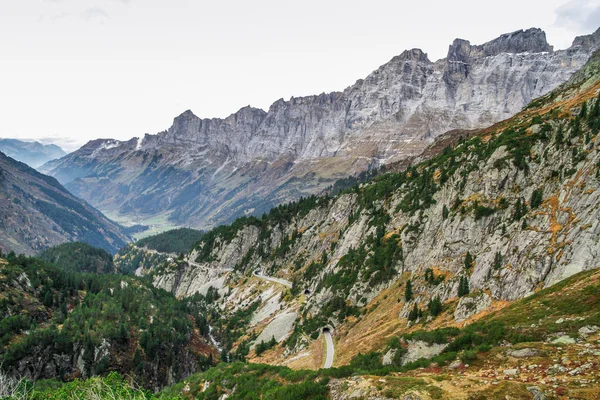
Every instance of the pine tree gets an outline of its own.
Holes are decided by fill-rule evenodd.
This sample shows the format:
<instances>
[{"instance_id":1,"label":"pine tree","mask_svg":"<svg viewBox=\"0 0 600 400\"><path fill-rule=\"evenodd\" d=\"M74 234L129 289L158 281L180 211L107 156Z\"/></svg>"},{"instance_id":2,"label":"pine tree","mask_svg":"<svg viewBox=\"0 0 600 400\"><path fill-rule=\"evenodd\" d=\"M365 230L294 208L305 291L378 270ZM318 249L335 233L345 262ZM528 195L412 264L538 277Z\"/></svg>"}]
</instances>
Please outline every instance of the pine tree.
<instances>
[{"instance_id":1,"label":"pine tree","mask_svg":"<svg viewBox=\"0 0 600 400\"><path fill-rule=\"evenodd\" d=\"M409 321L413 321L417 320L421 315L422 317L422 313L419 309L417 304L415 303L413 308L410 312L408 318Z\"/></svg>"},{"instance_id":2,"label":"pine tree","mask_svg":"<svg viewBox=\"0 0 600 400\"><path fill-rule=\"evenodd\" d=\"M515 206L515 210L513 216L513 221L517 221L521 219L527 212L527 207L521 199L522 198L518 198Z\"/></svg>"},{"instance_id":3,"label":"pine tree","mask_svg":"<svg viewBox=\"0 0 600 400\"><path fill-rule=\"evenodd\" d=\"M405 299L407 302L412 300L413 297L412 284L411 280L408 280L405 289Z\"/></svg>"},{"instance_id":4,"label":"pine tree","mask_svg":"<svg viewBox=\"0 0 600 400\"><path fill-rule=\"evenodd\" d=\"M53 298L52 293L50 289L46 289L46 291L43 298L43 304L47 307L52 307L53 303Z\"/></svg>"},{"instance_id":5,"label":"pine tree","mask_svg":"<svg viewBox=\"0 0 600 400\"><path fill-rule=\"evenodd\" d=\"M140 375L143 371L143 359L140 351L139 348L136 348L133 359L133 363L135 370L136 374Z\"/></svg>"},{"instance_id":6,"label":"pine tree","mask_svg":"<svg viewBox=\"0 0 600 400\"><path fill-rule=\"evenodd\" d=\"M425 272L425 281L429 283L429 284L433 284L435 282L435 278L433 270L429 268L427 268Z\"/></svg>"},{"instance_id":7,"label":"pine tree","mask_svg":"<svg viewBox=\"0 0 600 400\"><path fill-rule=\"evenodd\" d=\"M465 269L470 270L468 269L472 268L474 260L473 257L469 251L467 251L464 262Z\"/></svg>"},{"instance_id":8,"label":"pine tree","mask_svg":"<svg viewBox=\"0 0 600 400\"><path fill-rule=\"evenodd\" d=\"M443 306L439 297L430 300L428 304L428 308L432 316L437 316L442 312Z\"/></svg>"},{"instance_id":9,"label":"pine tree","mask_svg":"<svg viewBox=\"0 0 600 400\"><path fill-rule=\"evenodd\" d=\"M580 112L579 115L580 118L586 118L587 116L587 101L584 101Z\"/></svg>"},{"instance_id":10,"label":"pine tree","mask_svg":"<svg viewBox=\"0 0 600 400\"><path fill-rule=\"evenodd\" d=\"M458 295L460 297L462 297L468 294L469 294L469 282L467 278L465 277L461 277L459 282Z\"/></svg>"},{"instance_id":11,"label":"pine tree","mask_svg":"<svg viewBox=\"0 0 600 400\"><path fill-rule=\"evenodd\" d=\"M531 209L537 208L538 207L542 204L543 200L543 189L536 189L532 194L530 201L530 205Z\"/></svg>"},{"instance_id":12,"label":"pine tree","mask_svg":"<svg viewBox=\"0 0 600 400\"><path fill-rule=\"evenodd\" d=\"M500 269L502 265L502 262L503 258L500 252L496 252L494 262L494 269Z\"/></svg>"}]
</instances>

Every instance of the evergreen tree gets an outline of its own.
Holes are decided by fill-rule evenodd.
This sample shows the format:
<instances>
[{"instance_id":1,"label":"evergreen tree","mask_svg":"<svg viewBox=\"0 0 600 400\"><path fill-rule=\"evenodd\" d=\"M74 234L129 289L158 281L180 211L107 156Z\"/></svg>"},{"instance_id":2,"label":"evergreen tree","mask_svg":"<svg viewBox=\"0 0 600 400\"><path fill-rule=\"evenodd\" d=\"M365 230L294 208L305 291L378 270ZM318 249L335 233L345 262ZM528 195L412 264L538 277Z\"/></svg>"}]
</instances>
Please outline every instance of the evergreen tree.
<instances>
[{"instance_id":1,"label":"evergreen tree","mask_svg":"<svg viewBox=\"0 0 600 400\"><path fill-rule=\"evenodd\" d=\"M538 207L542 204L543 200L543 189L536 189L532 194L530 202L530 205L531 209L537 208Z\"/></svg>"},{"instance_id":2,"label":"evergreen tree","mask_svg":"<svg viewBox=\"0 0 600 400\"><path fill-rule=\"evenodd\" d=\"M558 147L562 145L564 141L564 139L563 128L561 124L558 129L557 133L555 137L555 143L556 147Z\"/></svg>"},{"instance_id":3,"label":"evergreen tree","mask_svg":"<svg viewBox=\"0 0 600 400\"><path fill-rule=\"evenodd\" d=\"M435 282L435 278L433 270L429 268L427 268L425 272L425 281L429 283L429 284L433 284Z\"/></svg>"},{"instance_id":4,"label":"evergreen tree","mask_svg":"<svg viewBox=\"0 0 600 400\"><path fill-rule=\"evenodd\" d=\"M468 278L464 277L461 277L459 282L458 295L460 297L462 297L468 294L469 294L469 283Z\"/></svg>"},{"instance_id":5,"label":"evergreen tree","mask_svg":"<svg viewBox=\"0 0 600 400\"><path fill-rule=\"evenodd\" d=\"M579 115L580 118L586 118L587 116L587 101L584 101L580 112Z\"/></svg>"},{"instance_id":6,"label":"evergreen tree","mask_svg":"<svg viewBox=\"0 0 600 400\"><path fill-rule=\"evenodd\" d=\"M442 215L444 220L446 220L447 219L449 215L449 211L446 205L443 206Z\"/></svg>"},{"instance_id":7,"label":"evergreen tree","mask_svg":"<svg viewBox=\"0 0 600 400\"><path fill-rule=\"evenodd\" d=\"M513 221L517 221L521 219L527 212L527 207L521 199L522 198L518 198L515 206L515 210L513 216Z\"/></svg>"},{"instance_id":8,"label":"evergreen tree","mask_svg":"<svg viewBox=\"0 0 600 400\"><path fill-rule=\"evenodd\" d=\"M502 262L503 258L500 252L496 252L494 262L494 269L500 269L502 265Z\"/></svg>"},{"instance_id":9,"label":"evergreen tree","mask_svg":"<svg viewBox=\"0 0 600 400\"><path fill-rule=\"evenodd\" d=\"M406 284L405 291L405 299L407 302L412 300L413 297L412 284L411 280L408 280Z\"/></svg>"},{"instance_id":10,"label":"evergreen tree","mask_svg":"<svg viewBox=\"0 0 600 400\"><path fill-rule=\"evenodd\" d=\"M413 308L410 312L408 318L409 321L415 321L422 316L422 311L417 307L419 306L415 303Z\"/></svg>"},{"instance_id":11,"label":"evergreen tree","mask_svg":"<svg viewBox=\"0 0 600 400\"><path fill-rule=\"evenodd\" d=\"M468 269L472 268L474 260L473 257L469 251L467 251L464 262L464 265L465 269L470 270Z\"/></svg>"},{"instance_id":12,"label":"evergreen tree","mask_svg":"<svg viewBox=\"0 0 600 400\"><path fill-rule=\"evenodd\" d=\"M139 348L136 348L133 359L133 363L136 374L140 375L143 371L143 359Z\"/></svg>"},{"instance_id":13,"label":"evergreen tree","mask_svg":"<svg viewBox=\"0 0 600 400\"><path fill-rule=\"evenodd\" d=\"M443 308L443 306L439 297L430 300L428 304L428 308L432 316L437 316L442 312Z\"/></svg>"},{"instance_id":14,"label":"evergreen tree","mask_svg":"<svg viewBox=\"0 0 600 400\"><path fill-rule=\"evenodd\" d=\"M48 307L52 307L53 303L53 298L52 294L51 289L47 288L46 289L43 299L43 302L44 306Z\"/></svg>"}]
</instances>

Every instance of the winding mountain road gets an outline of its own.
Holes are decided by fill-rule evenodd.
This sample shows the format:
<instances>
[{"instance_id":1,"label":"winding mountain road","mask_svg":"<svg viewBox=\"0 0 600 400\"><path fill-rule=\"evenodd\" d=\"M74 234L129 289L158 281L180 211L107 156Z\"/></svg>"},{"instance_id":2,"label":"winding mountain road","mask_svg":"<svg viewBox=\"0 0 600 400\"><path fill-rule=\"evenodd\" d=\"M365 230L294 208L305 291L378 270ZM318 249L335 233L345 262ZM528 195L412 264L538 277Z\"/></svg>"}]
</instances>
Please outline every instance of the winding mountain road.
<instances>
[{"instance_id":1,"label":"winding mountain road","mask_svg":"<svg viewBox=\"0 0 600 400\"><path fill-rule=\"evenodd\" d=\"M325 337L326 345L326 356L324 366L323 368L328 369L332 367L334 359L334 344L332 336L330 331L326 329L323 333Z\"/></svg>"},{"instance_id":2,"label":"winding mountain road","mask_svg":"<svg viewBox=\"0 0 600 400\"><path fill-rule=\"evenodd\" d=\"M217 273L221 273L232 272L234 268L227 268L225 267L216 269L212 269L206 266L207 265L202 265L192 261L185 257L184 261L188 263L190 266L201 269L205 271L216 271Z\"/></svg>"},{"instance_id":3,"label":"winding mountain road","mask_svg":"<svg viewBox=\"0 0 600 400\"><path fill-rule=\"evenodd\" d=\"M268 276L254 272L254 276L258 277L258 278L277 283L281 284L290 288L292 288L292 282L280 278L276 278Z\"/></svg>"}]
</instances>

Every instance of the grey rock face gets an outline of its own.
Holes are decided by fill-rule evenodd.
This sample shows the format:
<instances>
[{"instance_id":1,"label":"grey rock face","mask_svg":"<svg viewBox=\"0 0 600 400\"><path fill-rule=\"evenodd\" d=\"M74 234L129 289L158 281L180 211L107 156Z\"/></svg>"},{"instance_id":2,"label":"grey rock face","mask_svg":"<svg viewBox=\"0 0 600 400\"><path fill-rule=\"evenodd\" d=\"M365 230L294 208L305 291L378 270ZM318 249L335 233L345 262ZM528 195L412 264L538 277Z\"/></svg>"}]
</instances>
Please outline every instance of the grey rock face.
<instances>
[{"instance_id":1,"label":"grey rock face","mask_svg":"<svg viewBox=\"0 0 600 400\"><path fill-rule=\"evenodd\" d=\"M530 386L532 387L527 387L527 390L533 395L533 399L531 400L545 400L547 399L546 395L542 392L540 388L536 386Z\"/></svg>"},{"instance_id":2,"label":"grey rock face","mask_svg":"<svg viewBox=\"0 0 600 400\"><path fill-rule=\"evenodd\" d=\"M540 353L537 349L529 348L525 348L523 349L522 349L510 351L508 353L509 356L519 358L527 358L536 356Z\"/></svg>"},{"instance_id":3,"label":"grey rock face","mask_svg":"<svg viewBox=\"0 0 600 400\"><path fill-rule=\"evenodd\" d=\"M454 314L454 319L458 322L463 321L474 315L486 310L491 306L492 300L489 295L483 292L479 292L479 293L465 297L461 298L457 307Z\"/></svg>"},{"instance_id":4,"label":"grey rock face","mask_svg":"<svg viewBox=\"0 0 600 400\"><path fill-rule=\"evenodd\" d=\"M116 210L125 215L145 219L161 216L176 224L204 228L230 221L239 215L260 214L275 205L321 191L335 180L360 171L417 155L436 137L449 130L483 127L512 116L533 99L555 88L586 62L598 42L598 34L577 38L572 48L554 52L540 29L512 32L482 45L472 45L466 40L457 40L450 46L447 58L432 63L420 49L407 50L343 91L277 101L266 111L246 107L224 119L200 119L189 110L175 119L172 127L167 131L124 142L104 140L90 142L80 150L57 161L46 164L42 169L66 184L69 190L103 210Z\"/></svg>"},{"instance_id":5,"label":"grey rock face","mask_svg":"<svg viewBox=\"0 0 600 400\"><path fill-rule=\"evenodd\" d=\"M402 365L408 364L408 363L416 361L422 358L429 359L434 357L440 354L449 344L440 344L434 343L430 345L425 342L421 341L409 341L408 350L407 354L402 358Z\"/></svg>"}]
</instances>

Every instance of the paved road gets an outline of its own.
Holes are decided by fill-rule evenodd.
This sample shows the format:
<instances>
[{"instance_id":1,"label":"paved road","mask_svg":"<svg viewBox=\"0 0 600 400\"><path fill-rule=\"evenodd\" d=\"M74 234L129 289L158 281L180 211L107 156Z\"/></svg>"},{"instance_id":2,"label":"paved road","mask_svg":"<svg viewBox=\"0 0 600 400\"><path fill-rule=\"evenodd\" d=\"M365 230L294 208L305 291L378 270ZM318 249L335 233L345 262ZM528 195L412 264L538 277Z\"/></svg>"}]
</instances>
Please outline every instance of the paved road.
<instances>
[{"instance_id":1,"label":"paved road","mask_svg":"<svg viewBox=\"0 0 600 400\"><path fill-rule=\"evenodd\" d=\"M134 245L133 246L134 248L140 250L144 251L151 254L156 254L163 255L175 259L179 256L177 254L173 253L166 253L160 252L156 250L145 247L143 247L141 248Z\"/></svg>"},{"instance_id":2,"label":"paved road","mask_svg":"<svg viewBox=\"0 0 600 400\"><path fill-rule=\"evenodd\" d=\"M234 268L225 268L215 269L209 268L205 265L203 265L196 263L192 261L185 257L184 261L188 263L190 265L196 268L198 268L207 271L215 271L218 273L232 272Z\"/></svg>"},{"instance_id":3,"label":"paved road","mask_svg":"<svg viewBox=\"0 0 600 400\"><path fill-rule=\"evenodd\" d=\"M254 276L269 281L281 284L290 288L292 288L292 282L280 278L276 278L260 274L254 273Z\"/></svg>"},{"instance_id":4,"label":"paved road","mask_svg":"<svg viewBox=\"0 0 600 400\"><path fill-rule=\"evenodd\" d=\"M332 332L327 331L323 332L326 342L326 357L324 367L326 369L331 368L333 364L334 358L334 346L333 339L331 333Z\"/></svg>"}]
</instances>

